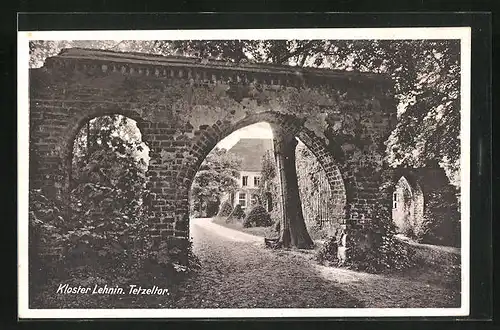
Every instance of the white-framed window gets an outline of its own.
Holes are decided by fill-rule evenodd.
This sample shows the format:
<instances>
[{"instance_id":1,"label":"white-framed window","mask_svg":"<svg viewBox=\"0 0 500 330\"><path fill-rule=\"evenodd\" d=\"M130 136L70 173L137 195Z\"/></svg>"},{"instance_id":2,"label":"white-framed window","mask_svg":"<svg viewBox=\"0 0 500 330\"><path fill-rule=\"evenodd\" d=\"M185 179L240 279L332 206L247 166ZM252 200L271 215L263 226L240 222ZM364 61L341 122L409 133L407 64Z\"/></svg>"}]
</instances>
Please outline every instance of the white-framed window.
<instances>
[{"instance_id":1,"label":"white-framed window","mask_svg":"<svg viewBox=\"0 0 500 330\"><path fill-rule=\"evenodd\" d=\"M239 193L238 196L238 202L242 208L245 208L246 206L246 193Z\"/></svg>"},{"instance_id":2,"label":"white-framed window","mask_svg":"<svg viewBox=\"0 0 500 330\"><path fill-rule=\"evenodd\" d=\"M397 208L397 193L395 193L397 192L393 193L393 209Z\"/></svg>"},{"instance_id":3,"label":"white-framed window","mask_svg":"<svg viewBox=\"0 0 500 330\"><path fill-rule=\"evenodd\" d=\"M260 176L255 176L254 179L254 186L257 187L260 185Z\"/></svg>"},{"instance_id":4,"label":"white-framed window","mask_svg":"<svg viewBox=\"0 0 500 330\"><path fill-rule=\"evenodd\" d=\"M243 176L242 179L242 186L248 186L248 176Z\"/></svg>"}]
</instances>

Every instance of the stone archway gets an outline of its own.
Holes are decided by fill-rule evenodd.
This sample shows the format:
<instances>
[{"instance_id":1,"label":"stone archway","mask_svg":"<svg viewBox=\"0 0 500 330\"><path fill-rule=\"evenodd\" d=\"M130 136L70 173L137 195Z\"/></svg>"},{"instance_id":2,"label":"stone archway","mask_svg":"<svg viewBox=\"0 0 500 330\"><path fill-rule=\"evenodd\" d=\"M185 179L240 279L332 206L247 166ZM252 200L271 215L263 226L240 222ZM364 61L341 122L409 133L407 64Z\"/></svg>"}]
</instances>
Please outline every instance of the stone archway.
<instances>
[{"instance_id":1,"label":"stone archway","mask_svg":"<svg viewBox=\"0 0 500 330\"><path fill-rule=\"evenodd\" d=\"M30 187L55 187L60 193L64 191L64 177L68 170L67 156L69 147L68 137L72 137L82 119L115 111L136 120L150 149L150 156L148 189L151 193L151 238L157 242L169 237L188 238L188 191L197 168L206 154L224 134L257 121L273 120L294 133L314 154L323 166L332 187L343 180L347 199L345 220L347 231L356 231L372 218L373 211L379 203L390 203L391 196L380 196L379 189L383 182L382 175L387 167L383 159L385 148L383 144L389 135L396 121L396 102L391 91L393 81L383 75L304 68L250 64L230 65L223 62L210 60L201 62L197 59L83 49L66 49L56 56L47 59L43 67L30 70Z\"/></svg>"},{"instance_id":2,"label":"stone archway","mask_svg":"<svg viewBox=\"0 0 500 330\"><path fill-rule=\"evenodd\" d=\"M187 186L190 187L197 170L207 155L215 146L220 141L233 132L244 127L260 122L264 122L278 126L290 134L300 138L303 142L316 157L321 167L324 169L328 183L335 195L342 194L346 195L346 190L343 176L335 159L330 152L326 150L325 146L317 142L319 138L314 136L314 132L302 126L301 120L292 116L270 111L254 114L248 116L234 124L227 123L222 129L217 127L205 127L195 134L197 138L190 152L191 159L193 159L192 165L186 167L183 172L179 173L178 181L185 181ZM179 199L185 199L186 191L179 191L180 196ZM183 218L189 220L188 214ZM348 216L344 214L344 220ZM212 143L206 144L208 140ZM350 178L346 176L347 181Z\"/></svg>"}]
</instances>

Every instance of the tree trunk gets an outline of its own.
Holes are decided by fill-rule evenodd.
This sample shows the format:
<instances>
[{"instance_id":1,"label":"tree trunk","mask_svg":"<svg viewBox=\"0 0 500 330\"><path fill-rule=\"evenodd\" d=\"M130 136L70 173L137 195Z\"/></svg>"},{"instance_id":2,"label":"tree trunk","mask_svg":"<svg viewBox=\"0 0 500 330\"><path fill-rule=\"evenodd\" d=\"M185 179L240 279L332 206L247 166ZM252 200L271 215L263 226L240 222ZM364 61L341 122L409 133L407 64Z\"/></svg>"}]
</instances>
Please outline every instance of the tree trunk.
<instances>
[{"instance_id":1,"label":"tree trunk","mask_svg":"<svg viewBox=\"0 0 500 330\"><path fill-rule=\"evenodd\" d=\"M309 249L313 248L314 244L307 230L302 211L302 207L299 193L297 176L295 162L295 149L297 142L294 136L278 131L274 132L274 147L276 160L280 181L282 200L282 223L280 235L280 240L283 247L295 247L303 249Z\"/></svg>"},{"instance_id":2,"label":"tree trunk","mask_svg":"<svg viewBox=\"0 0 500 330\"><path fill-rule=\"evenodd\" d=\"M90 145L90 119L86 124L86 154L88 160Z\"/></svg>"}]
</instances>

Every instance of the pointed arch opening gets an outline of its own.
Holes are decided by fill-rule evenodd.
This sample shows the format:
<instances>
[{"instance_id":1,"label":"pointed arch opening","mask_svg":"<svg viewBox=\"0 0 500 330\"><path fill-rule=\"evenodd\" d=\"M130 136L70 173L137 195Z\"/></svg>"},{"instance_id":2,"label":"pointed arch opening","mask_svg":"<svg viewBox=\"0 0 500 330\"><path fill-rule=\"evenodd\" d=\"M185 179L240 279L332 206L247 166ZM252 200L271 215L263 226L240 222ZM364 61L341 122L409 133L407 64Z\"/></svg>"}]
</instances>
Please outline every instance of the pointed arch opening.
<instances>
[{"instance_id":1,"label":"pointed arch opening","mask_svg":"<svg viewBox=\"0 0 500 330\"><path fill-rule=\"evenodd\" d=\"M401 176L397 182L393 193L392 210L392 218L396 226L396 230L398 234L411 238L417 237L423 221L424 215L424 198L422 190L418 182L410 182L405 176Z\"/></svg>"}]
</instances>

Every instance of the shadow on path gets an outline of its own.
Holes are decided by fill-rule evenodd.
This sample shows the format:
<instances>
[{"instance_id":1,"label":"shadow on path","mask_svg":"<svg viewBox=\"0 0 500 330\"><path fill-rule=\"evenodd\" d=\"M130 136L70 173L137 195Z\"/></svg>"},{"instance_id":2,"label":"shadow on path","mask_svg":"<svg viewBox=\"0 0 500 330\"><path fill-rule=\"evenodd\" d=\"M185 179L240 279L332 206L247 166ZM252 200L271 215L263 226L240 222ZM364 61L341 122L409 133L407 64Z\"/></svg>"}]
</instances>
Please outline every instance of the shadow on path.
<instances>
[{"instance_id":1,"label":"shadow on path","mask_svg":"<svg viewBox=\"0 0 500 330\"><path fill-rule=\"evenodd\" d=\"M191 232L194 239L194 253L199 257L202 264L202 269L175 291L176 306L180 308L330 308L341 307L346 308L363 307L362 303L341 289L341 284L324 279L317 269L311 267L310 263L303 258L292 255L283 255L279 256L263 247L263 239L216 225L211 223L209 219L197 219L192 222Z\"/></svg>"}]
</instances>

